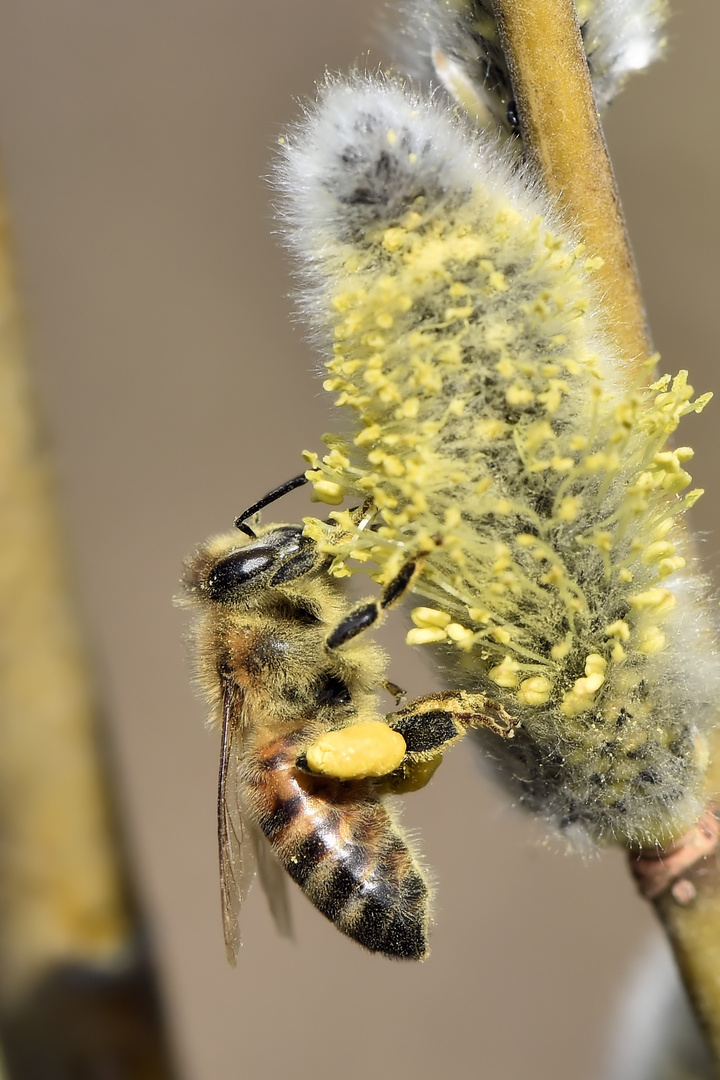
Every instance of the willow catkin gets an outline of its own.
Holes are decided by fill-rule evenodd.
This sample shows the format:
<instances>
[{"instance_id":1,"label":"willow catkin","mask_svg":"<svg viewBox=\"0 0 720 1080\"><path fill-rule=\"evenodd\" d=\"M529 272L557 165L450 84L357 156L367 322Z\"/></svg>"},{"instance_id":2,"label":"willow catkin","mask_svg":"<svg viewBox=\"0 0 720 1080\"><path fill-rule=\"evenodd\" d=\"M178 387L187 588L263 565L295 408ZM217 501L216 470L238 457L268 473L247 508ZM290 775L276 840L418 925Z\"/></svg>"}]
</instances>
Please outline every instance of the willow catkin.
<instances>
[{"instance_id":1,"label":"willow catkin","mask_svg":"<svg viewBox=\"0 0 720 1080\"><path fill-rule=\"evenodd\" d=\"M591 273L597 264L564 228L542 194L488 140L470 130L442 105L411 93L393 81L358 77L328 83L317 106L285 143L280 175L288 237L301 262L303 310L326 358L329 388L345 413L347 437L329 436L326 456L308 455L317 498L333 504L360 496L377 512L373 526L346 511L333 512L334 525L311 519L305 531L335 556L332 570L342 574L372 560L379 581L388 581L408 556L430 553L415 589L430 602L414 611L410 643L429 645L451 685L490 693L522 721L511 744L483 733L484 745L520 799L575 836L643 844L662 843L696 819L718 684L718 665L706 584L687 563L678 516L698 498L685 467L693 451L667 445L683 415L701 409L710 395L693 400L685 372L633 390L598 328Z\"/></svg>"}]
</instances>

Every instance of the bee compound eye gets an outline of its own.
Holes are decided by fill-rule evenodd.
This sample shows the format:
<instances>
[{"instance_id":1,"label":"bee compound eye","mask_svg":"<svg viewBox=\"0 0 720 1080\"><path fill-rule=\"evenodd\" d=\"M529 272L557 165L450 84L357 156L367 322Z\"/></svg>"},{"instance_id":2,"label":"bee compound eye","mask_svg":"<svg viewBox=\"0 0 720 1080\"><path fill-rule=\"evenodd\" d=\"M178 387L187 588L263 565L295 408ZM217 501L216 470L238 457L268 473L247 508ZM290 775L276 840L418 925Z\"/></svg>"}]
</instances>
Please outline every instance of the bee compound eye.
<instances>
[{"instance_id":1,"label":"bee compound eye","mask_svg":"<svg viewBox=\"0 0 720 1080\"><path fill-rule=\"evenodd\" d=\"M209 575L207 585L207 593L211 598L221 600L229 596L238 589L251 582L275 565L278 557L277 551L266 546L257 545L233 553L223 559L215 566Z\"/></svg>"}]
</instances>

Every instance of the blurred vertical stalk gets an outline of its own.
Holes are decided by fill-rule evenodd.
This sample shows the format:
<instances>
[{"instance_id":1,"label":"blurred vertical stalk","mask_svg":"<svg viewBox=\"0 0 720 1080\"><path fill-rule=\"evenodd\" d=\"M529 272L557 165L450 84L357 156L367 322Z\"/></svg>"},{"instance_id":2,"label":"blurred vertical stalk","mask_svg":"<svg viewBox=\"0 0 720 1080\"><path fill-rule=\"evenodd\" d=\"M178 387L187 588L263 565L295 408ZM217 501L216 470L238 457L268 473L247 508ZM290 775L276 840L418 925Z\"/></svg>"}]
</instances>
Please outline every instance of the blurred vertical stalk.
<instances>
[{"instance_id":1,"label":"blurred vertical stalk","mask_svg":"<svg viewBox=\"0 0 720 1080\"><path fill-rule=\"evenodd\" d=\"M8 245L7 213L0 192L0 1040L9 1080L131 1080L166 1080L173 1076L154 977L125 862L114 825L110 782L99 742L98 708L64 558L65 551L56 516L48 462L42 445L24 358L24 343Z\"/></svg>"},{"instance_id":2,"label":"blurred vertical stalk","mask_svg":"<svg viewBox=\"0 0 720 1080\"><path fill-rule=\"evenodd\" d=\"M525 156L541 177L570 223L576 225L592 254L599 254L605 262L599 274L607 333L626 362L629 379L639 376L641 365L652 353L639 285L614 178L596 108L573 0L493 0L518 111ZM709 850L689 865L679 881L670 877L661 895L650 896L671 943L695 1011L720 1065L720 863L716 850ZM713 799L720 788L720 734L714 733L706 788ZM669 862L671 850L630 853L634 869L646 860L662 865ZM679 844L687 851L704 847L703 822Z\"/></svg>"}]
</instances>

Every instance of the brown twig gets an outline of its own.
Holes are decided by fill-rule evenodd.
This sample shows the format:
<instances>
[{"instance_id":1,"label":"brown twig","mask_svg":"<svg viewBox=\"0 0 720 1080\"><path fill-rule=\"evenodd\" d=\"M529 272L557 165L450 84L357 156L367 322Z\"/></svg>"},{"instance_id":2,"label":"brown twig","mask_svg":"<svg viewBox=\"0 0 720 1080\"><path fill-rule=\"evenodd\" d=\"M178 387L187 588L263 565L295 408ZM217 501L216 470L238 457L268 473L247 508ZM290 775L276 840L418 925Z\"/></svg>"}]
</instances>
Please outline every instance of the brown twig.
<instances>
[{"instance_id":1,"label":"brown twig","mask_svg":"<svg viewBox=\"0 0 720 1080\"><path fill-rule=\"evenodd\" d=\"M38 434L33 400L23 356L23 340L8 248L7 221L0 197L0 658L0 954L0 1037L9 1074L15 1080L47 1076L115 1076L135 1080L168 1080L171 1073L153 976L112 819L108 776L99 753L96 704L85 649L64 563L64 547L56 519L49 472Z\"/></svg>"}]
</instances>

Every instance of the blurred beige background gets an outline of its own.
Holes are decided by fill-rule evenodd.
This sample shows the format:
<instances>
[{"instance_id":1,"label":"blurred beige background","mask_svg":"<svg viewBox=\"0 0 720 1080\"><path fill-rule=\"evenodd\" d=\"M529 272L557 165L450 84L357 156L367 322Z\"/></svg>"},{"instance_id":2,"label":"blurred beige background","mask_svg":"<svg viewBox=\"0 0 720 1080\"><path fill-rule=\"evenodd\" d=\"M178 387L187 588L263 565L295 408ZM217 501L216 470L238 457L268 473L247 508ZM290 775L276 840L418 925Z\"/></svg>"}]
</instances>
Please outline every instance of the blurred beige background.
<instances>
[{"instance_id":1,"label":"blurred beige background","mask_svg":"<svg viewBox=\"0 0 720 1080\"><path fill-rule=\"evenodd\" d=\"M204 708L190 687L181 613L171 607L182 557L203 535L229 527L235 514L299 468L299 450L314 447L332 421L301 330L291 324L288 265L274 238L266 174L274 142L325 68L343 69L369 49L372 64L385 54L376 26L383 5L349 0L233 0L4 0L0 8L0 147L12 210L34 360L79 587L107 702L128 828L156 941L170 1014L186 1080L294 1076L359 1080L373 1070L401 1079L486 1077L490 1080L598 1080L612 1009L624 980L654 928L615 851L585 862L558 850L483 777L469 745L454 751L429 789L407 800L405 821L418 831L439 884L432 958L421 967L400 966L364 954L342 937L293 890L297 943L277 940L260 891L253 892L243 914L244 947L237 970L227 968L221 939L214 829L217 739L203 730ZM720 9L717 0L675 2L668 61L630 84L611 112L608 133L642 276L655 339L669 371L687 365L699 391L719 385L711 369L718 336L718 234L717 193ZM695 478L709 490L694 514L711 570L717 567L718 481L716 462L718 403L687 423L684 439L696 446ZM385 636L394 656L389 675L415 694L431 687L431 675L402 645L402 616L395 615ZM295 493L277 513L292 520L307 512L306 495Z\"/></svg>"}]
</instances>

